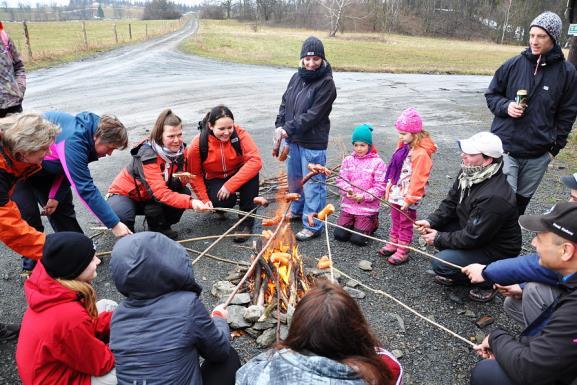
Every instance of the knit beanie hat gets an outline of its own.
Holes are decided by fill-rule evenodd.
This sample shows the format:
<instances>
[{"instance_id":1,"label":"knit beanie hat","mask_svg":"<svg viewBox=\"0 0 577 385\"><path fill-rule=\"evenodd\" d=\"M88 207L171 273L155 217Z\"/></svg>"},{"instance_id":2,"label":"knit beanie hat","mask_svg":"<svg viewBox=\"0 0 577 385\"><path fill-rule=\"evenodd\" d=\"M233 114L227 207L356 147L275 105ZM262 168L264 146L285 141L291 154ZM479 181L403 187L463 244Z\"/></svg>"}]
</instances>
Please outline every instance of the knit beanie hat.
<instances>
[{"instance_id":1,"label":"knit beanie hat","mask_svg":"<svg viewBox=\"0 0 577 385\"><path fill-rule=\"evenodd\" d=\"M423 131L423 126L421 117L417 111L411 107L403 111L395 123L396 129L401 132L414 133L418 133Z\"/></svg>"},{"instance_id":2,"label":"knit beanie hat","mask_svg":"<svg viewBox=\"0 0 577 385\"><path fill-rule=\"evenodd\" d=\"M558 44L562 28L562 21L560 17L556 14L552 12L548 11L539 15L531 22L530 27L536 26L546 31L549 36L554 40L554 43Z\"/></svg>"},{"instance_id":3,"label":"knit beanie hat","mask_svg":"<svg viewBox=\"0 0 577 385\"><path fill-rule=\"evenodd\" d=\"M95 254L95 249L92 240L83 234L75 232L58 232L46 236L46 240L43 251L42 263L47 273L53 278L70 279L74 279L80 275L91 262Z\"/></svg>"},{"instance_id":4,"label":"knit beanie hat","mask_svg":"<svg viewBox=\"0 0 577 385\"><path fill-rule=\"evenodd\" d=\"M302 46L301 51L300 57L301 59L307 56L318 56L325 60L325 55L324 48L323 44L321 40L313 36L311 36L304 41Z\"/></svg>"},{"instance_id":5,"label":"knit beanie hat","mask_svg":"<svg viewBox=\"0 0 577 385\"><path fill-rule=\"evenodd\" d=\"M352 143L358 142L362 142L368 144L368 145L372 145L372 134L373 128L371 125L367 124L362 124L355 127L352 136Z\"/></svg>"}]
</instances>

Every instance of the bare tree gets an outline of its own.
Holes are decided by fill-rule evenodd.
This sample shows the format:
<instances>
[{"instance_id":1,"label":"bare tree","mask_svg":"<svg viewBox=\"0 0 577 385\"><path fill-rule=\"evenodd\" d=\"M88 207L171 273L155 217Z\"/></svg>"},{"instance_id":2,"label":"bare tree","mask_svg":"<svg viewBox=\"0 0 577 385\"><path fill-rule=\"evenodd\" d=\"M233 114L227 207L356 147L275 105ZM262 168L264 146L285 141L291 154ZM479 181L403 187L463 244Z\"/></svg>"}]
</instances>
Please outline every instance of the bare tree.
<instances>
[{"instance_id":1,"label":"bare tree","mask_svg":"<svg viewBox=\"0 0 577 385\"><path fill-rule=\"evenodd\" d=\"M341 26L345 13L346 8L352 4L352 0L327 0L321 3L327 13L330 23L329 37L334 37Z\"/></svg>"}]
</instances>

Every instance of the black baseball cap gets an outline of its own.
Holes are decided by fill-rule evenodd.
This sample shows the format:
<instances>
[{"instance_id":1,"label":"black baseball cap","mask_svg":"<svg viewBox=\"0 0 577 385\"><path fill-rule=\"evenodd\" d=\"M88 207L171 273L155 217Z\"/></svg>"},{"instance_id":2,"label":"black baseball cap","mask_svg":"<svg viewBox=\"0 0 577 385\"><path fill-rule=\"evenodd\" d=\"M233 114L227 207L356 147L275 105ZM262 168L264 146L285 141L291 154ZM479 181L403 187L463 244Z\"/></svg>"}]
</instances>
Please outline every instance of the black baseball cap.
<instances>
[{"instance_id":1,"label":"black baseball cap","mask_svg":"<svg viewBox=\"0 0 577 385\"><path fill-rule=\"evenodd\" d=\"M573 173L575 174L564 176L563 175L560 179L562 183L571 189L573 189L577 190L577 173Z\"/></svg>"},{"instance_id":2,"label":"black baseball cap","mask_svg":"<svg viewBox=\"0 0 577 385\"><path fill-rule=\"evenodd\" d=\"M537 232L552 232L563 238L572 242L577 243L577 202L561 202L552 207L550 211L542 215L523 215L519 217L519 222L520 226L527 230Z\"/></svg>"}]
</instances>

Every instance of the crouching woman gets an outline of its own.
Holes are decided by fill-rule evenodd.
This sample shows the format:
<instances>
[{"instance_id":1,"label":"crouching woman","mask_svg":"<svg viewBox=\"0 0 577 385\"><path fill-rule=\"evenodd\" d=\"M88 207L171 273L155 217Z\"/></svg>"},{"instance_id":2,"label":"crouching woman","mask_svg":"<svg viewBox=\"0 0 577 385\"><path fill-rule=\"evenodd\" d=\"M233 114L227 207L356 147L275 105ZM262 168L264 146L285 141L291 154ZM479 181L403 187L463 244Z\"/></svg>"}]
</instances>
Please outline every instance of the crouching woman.
<instances>
[{"instance_id":1,"label":"crouching woman","mask_svg":"<svg viewBox=\"0 0 577 385\"><path fill-rule=\"evenodd\" d=\"M174 239L179 235L170 226L177 223L186 209L193 209L198 210L204 207L201 201L192 198L189 191L175 174L184 171L185 167L183 132L181 119L168 108L159 115L148 139L139 144L131 150L132 159L128 167L124 168L114 180L108 191L109 196L108 203L120 219L124 223L134 232L135 216L144 213L149 230L160 232Z\"/></svg>"},{"instance_id":2,"label":"crouching woman","mask_svg":"<svg viewBox=\"0 0 577 385\"><path fill-rule=\"evenodd\" d=\"M393 356L382 348L372 333L358 305L352 297L339 286L328 282L321 282L317 287L309 291L297 305L289 331L287 339L271 351L265 352L246 363L237 373L236 385L293 385L312 384L355 385L367 384L374 385L398 385L402 383L402 368Z\"/></svg>"},{"instance_id":3,"label":"crouching woman","mask_svg":"<svg viewBox=\"0 0 577 385\"><path fill-rule=\"evenodd\" d=\"M118 307L112 320L111 333L111 348L115 355L118 383L122 385L146 384L179 385L232 385L240 362L237 354L230 344L226 309L220 305L209 314L200 299L201 288L195 281L190 257L184 247L159 233L142 232L118 240L112 252L110 270L117 289L127 297ZM199 361L200 357L205 358L201 367Z\"/></svg>"},{"instance_id":4,"label":"crouching woman","mask_svg":"<svg viewBox=\"0 0 577 385\"><path fill-rule=\"evenodd\" d=\"M104 311L98 314L95 291L90 282L97 276L96 269L101 261L96 257L93 242L83 234L72 232L59 232L47 236L42 259L37 265L24 286L28 308L24 315L16 352L16 362L23 385L38 385L42 384L63 385L113 385L117 383L114 368L114 357L107 344L111 316L112 312Z\"/></svg>"}]
</instances>

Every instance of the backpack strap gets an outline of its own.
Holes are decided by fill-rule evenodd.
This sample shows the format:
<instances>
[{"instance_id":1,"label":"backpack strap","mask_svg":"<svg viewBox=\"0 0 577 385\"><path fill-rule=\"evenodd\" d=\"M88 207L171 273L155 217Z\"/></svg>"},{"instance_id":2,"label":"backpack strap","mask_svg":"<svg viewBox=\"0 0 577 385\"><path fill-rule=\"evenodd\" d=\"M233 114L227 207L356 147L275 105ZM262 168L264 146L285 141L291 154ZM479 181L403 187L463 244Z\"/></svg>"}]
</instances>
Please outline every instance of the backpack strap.
<instances>
[{"instance_id":1,"label":"backpack strap","mask_svg":"<svg viewBox=\"0 0 577 385\"><path fill-rule=\"evenodd\" d=\"M201 167L208 156L208 140L210 133L210 129L204 127L201 131L199 141L199 147L201 158ZM235 128L233 132L230 139L231 144L239 156L243 154L241 146L240 139Z\"/></svg>"}]
</instances>

